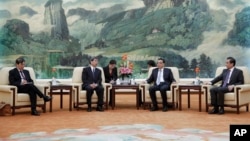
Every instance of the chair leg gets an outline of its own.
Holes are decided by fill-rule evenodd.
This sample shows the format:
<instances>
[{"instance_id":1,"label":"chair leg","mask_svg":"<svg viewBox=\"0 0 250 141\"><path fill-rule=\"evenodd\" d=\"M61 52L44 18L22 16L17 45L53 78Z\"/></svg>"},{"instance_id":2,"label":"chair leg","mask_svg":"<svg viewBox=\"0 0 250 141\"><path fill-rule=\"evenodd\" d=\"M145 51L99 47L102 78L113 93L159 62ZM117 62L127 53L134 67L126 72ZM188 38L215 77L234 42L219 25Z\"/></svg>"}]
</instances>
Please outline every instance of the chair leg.
<instances>
[{"instance_id":1,"label":"chair leg","mask_svg":"<svg viewBox=\"0 0 250 141\"><path fill-rule=\"evenodd\" d=\"M206 106L206 112L208 112L209 107L207 103Z\"/></svg>"},{"instance_id":2,"label":"chair leg","mask_svg":"<svg viewBox=\"0 0 250 141\"><path fill-rule=\"evenodd\" d=\"M237 107L237 114L239 114L239 109L240 109L238 105Z\"/></svg>"},{"instance_id":3,"label":"chair leg","mask_svg":"<svg viewBox=\"0 0 250 141\"><path fill-rule=\"evenodd\" d=\"M247 104L246 106L246 110L248 113L249 109L249 104Z\"/></svg>"},{"instance_id":4,"label":"chair leg","mask_svg":"<svg viewBox=\"0 0 250 141\"><path fill-rule=\"evenodd\" d=\"M15 107L12 107L12 114L14 117L15 113Z\"/></svg>"}]
</instances>

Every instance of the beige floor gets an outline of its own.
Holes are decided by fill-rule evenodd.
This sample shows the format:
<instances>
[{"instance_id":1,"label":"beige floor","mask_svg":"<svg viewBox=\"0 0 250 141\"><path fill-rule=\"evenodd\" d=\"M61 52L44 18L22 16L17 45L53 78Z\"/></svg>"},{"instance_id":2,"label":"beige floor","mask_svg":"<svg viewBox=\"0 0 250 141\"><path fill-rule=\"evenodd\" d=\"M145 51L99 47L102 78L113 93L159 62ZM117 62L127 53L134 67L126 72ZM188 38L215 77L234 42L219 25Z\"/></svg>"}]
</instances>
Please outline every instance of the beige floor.
<instances>
[{"instance_id":1,"label":"beige floor","mask_svg":"<svg viewBox=\"0 0 250 141\"><path fill-rule=\"evenodd\" d=\"M8 116L0 117L0 137L5 138L15 133L32 132L37 132L41 131L52 132L59 129L67 128L71 128L75 129L80 128L98 128L99 126L110 125L137 124L158 124L163 126L168 129L195 128L206 130L210 130L218 132L229 132L229 124L250 124L250 112L246 112L245 108L241 108L241 113L237 115L235 109L230 108L226 108L226 113L223 115L208 115L205 111L204 102L202 108L202 112L198 112L198 99L196 95L192 95L191 98L192 100L190 109L187 109L186 98L184 95L183 102L182 111L170 109L168 112L157 111L155 112L151 112L148 110L143 110L141 107L138 111L135 106L135 96L131 95L118 95L116 102L117 102L115 110L111 110L110 108L104 112L93 111L89 113L85 110L78 110L68 111L68 98L66 95L64 98L64 105L63 109L59 109L59 97L57 96L53 97L54 104L52 113L48 112L49 105L47 105L47 113L41 113L41 116L38 117L30 115L29 108L17 110L18 113L14 116Z\"/></svg>"}]
</instances>

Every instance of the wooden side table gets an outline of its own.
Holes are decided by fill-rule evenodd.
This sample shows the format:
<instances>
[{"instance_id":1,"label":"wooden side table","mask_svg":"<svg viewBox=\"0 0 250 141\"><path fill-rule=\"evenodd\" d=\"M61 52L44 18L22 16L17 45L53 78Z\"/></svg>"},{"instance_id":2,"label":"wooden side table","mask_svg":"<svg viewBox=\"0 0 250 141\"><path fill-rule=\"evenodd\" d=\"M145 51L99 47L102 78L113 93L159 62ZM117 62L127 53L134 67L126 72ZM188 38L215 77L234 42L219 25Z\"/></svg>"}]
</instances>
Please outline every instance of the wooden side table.
<instances>
[{"instance_id":1,"label":"wooden side table","mask_svg":"<svg viewBox=\"0 0 250 141\"><path fill-rule=\"evenodd\" d=\"M192 84L188 85L183 84L179 85L178 84L179 96L179 110L182 110L182 94L188 93L187 94L188 96L188 108L190 108L190 90L198 90L199 100L199 112L201 112L201 94L202 96L201 89L202 89L201 85L190 85ZM187 93L186 91L184 92L183 90L187 90Z\"/></svg>"},{"instance_id":2,"label":"wooden side table","mask_svg":"<svg viewBox=\"0 0 250 141\"><path fill-rule=\"evenodd\" d=\"M49 94L52 98L54 94L55 95L60 95L60 107L62 110L63 106L63 95L67 95L68 93L69 97L69 111L72 111L72 100L73 86L71 85L60 84L58 85L51 85L50 88ZM50 112L52 112L52 108L53 98L50 102Z\"/></svg>"},{"instance_id":3,"label":"wooden side table","mask_svg":"<svg viewBox=\"0 0 250 141\"><path fill-rule=\"evenodd\" d=\"M127 84L122 84L118 85L116 84L112 84L112 91L111 89L112 93L111 92L112 100L112 110L114 110L115 104L115 94L116 96L115 90L118 89L135 89L136 91L136 106L138 111L139 107L139 94L140 96L139 89L139 84L133 84L135 85Z\"/></svg>"}]
</instances>

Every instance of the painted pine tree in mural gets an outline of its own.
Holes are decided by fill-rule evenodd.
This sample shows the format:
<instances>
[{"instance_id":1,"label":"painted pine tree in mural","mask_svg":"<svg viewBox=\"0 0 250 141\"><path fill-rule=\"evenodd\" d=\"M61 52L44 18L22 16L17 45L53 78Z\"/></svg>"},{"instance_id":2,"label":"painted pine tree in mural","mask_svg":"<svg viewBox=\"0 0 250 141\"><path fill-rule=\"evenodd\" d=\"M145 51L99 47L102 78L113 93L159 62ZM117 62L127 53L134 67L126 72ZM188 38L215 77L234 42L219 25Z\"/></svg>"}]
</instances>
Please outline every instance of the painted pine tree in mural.
<instances>
[{"instance_id":1,"label":"painted pine tree in mural","mask_svg":"<svg viewBox=\"0 0 250 141\"><path fill-rule=\"evenodd\" d=\"M146 60L152 59L155 60L159 57L166 58L166 66L175 66L179 68L181 77L190 78L195 77L194 69L199 67L200 73L200 77L213 77L214 71L217 66L224 65L222 61L229 55L234 56L237 60L237 64L242 65L250 66L249 62L245 61L249 54L249 40L248 36L249 20L249 7L244 7L249 2L245 0L241 0L241 3L235 0L215 0L206 1L204 0L131 0L123 1L107 0L102 2L95 0L90 1L84 0L67 1L59 0L38 1L24 0L22 5L19 0L13 0L11 4L16 3L15 5L11 5L9 1L0 2L1 5L6 5L7 8L0 10L1 19L0 46L0 67L7 66L13 66L15 58L21 56L26 57L27 65L35 68L38 78L50 78L54 76L61 78L70 78L71 76L73 67L88 65L88 59L92 56L98 56L100 66L106 66L111 58L121 62L121 55L128 54L128 60L134 63L133 76L137 78L147 76L142 74L146 68ZM218 53L226 51L228 53Z\"/></svg>"}]
</instances>

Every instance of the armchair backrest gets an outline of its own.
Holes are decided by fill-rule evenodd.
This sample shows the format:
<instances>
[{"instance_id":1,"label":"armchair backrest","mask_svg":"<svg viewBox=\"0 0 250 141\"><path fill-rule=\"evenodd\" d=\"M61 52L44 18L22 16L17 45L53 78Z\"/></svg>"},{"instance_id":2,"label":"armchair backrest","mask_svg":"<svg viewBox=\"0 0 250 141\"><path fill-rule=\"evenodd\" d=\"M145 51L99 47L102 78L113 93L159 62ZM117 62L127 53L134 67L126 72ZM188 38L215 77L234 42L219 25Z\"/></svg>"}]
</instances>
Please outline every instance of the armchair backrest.
<instances>
[{"instance_id":1,"label":"armchair backrest","mask_svg":"<svg viewBox=\"0 0 250 141\"><path fill-rule=\"evenodd\" d=\"M170 69L171 69L172 72L175 80L176 80L177 83L180 82L179 71L177 67L164 67ZM153 69L158 68L156 67L150 67L148 73L148 78L149 78L151 74Z\"/></svg>"},{"instance_id":2,"label":"armchair backrest","mask_svg":"<svg viewBox=\"0 0 250 141\"><path fill-rule=\"evenodd\" d=\"M244 81L245 84L250 84L250 76L248 67L244 66L238 66L235 68L237 68L243 71ZM225 69L227 68L225 67L218 67L216 70L215 77L221 74L224 68Z\"/></svg>"},{"instance_id":3,"label":"armchair backrest","mask_svg":"<svg viewBox=\"0 0 250 141\"><path fill-rule=\"evenodd\" d=\"M0 75L1 73L0 78L0 85L9 85L9 71L15 67L3 67L0 71ZM25 67L24 69L29 71L31 79L33 79L34 83L36 83L36 79L34 70L32 69L34 68L29 67Z\"/></svg>"},{"instance_id":4,"label":"armchair backrest","mask_svg":"<svg viewBox=\"0 0 250 141\"><path fill-rule=\"evenodd\" d=\"M86 68L84 67L75 67L73 71L72 82L73 83L83 83L82 80L82 74L83 68ZM105 83L105 79L104 72L102 68L103 67L96 67L101 70L102 83Z\"/></svg>"}]
</instances>

